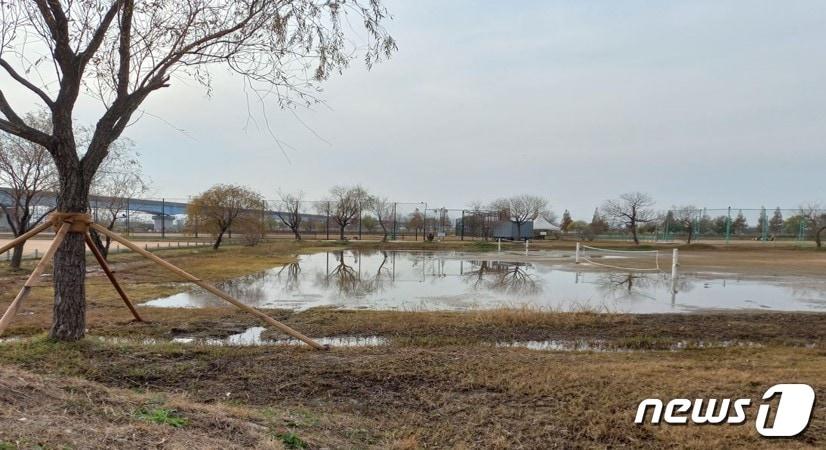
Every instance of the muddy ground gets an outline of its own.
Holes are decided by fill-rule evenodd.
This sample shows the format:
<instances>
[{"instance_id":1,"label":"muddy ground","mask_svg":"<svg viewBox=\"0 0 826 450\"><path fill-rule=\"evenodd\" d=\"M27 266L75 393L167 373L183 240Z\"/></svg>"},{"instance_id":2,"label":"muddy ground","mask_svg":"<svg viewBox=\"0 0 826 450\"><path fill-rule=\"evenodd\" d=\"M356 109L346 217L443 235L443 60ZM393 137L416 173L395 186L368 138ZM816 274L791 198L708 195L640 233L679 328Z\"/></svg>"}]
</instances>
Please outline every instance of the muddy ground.
<instances>
[{"instance_id":1,"label":"muddy ground","mask_svg":"<svg viewBox=\"0 0 826 450\"><path fill-rule=\"evenodd\" d=\"M634 426L636 406L643 398L753 398L755 406L765 389L776 383L809 382L820 396L826 387L826 314L752 312L631 315L503 310L451 313L315 310L296 313L271 309L268 313L312 336L382 336L387 345L316 352L301 346L225 347L211 345L163 343L173 337L224 337L259 324L254 318L233 309L140 309L151 323L135 323L100 273L92 272L88 281L88 323L90 338L74 344L52 343L43 338L51 319L51 290L46 277L23 308L6 336L18 337L0 344L0 448L217 448L419 448L726 447L821 447L826 444L826 410L819 401L810 427L798 438L770 442L759 437L753 427L754 409L745 426ZM792 248L709 248L682 248L684 266L699 271L731 271L757 277L826 275L826 253ZM291 261L297 252L317 250L335 243L277 243L251 249L236 247L216 252L205 250L164 250L159 253L206 280L221 281ZM187 289L186 285L130 254L112 258L125 288L137 302ZM599 351L543 351L494 345L498 342L545 340L600 342ZM0 308L6 307L26 274L6 271L0 274ZM490 251L477 244L448 244L454 248Z\"/></svg>"}]
</instances>

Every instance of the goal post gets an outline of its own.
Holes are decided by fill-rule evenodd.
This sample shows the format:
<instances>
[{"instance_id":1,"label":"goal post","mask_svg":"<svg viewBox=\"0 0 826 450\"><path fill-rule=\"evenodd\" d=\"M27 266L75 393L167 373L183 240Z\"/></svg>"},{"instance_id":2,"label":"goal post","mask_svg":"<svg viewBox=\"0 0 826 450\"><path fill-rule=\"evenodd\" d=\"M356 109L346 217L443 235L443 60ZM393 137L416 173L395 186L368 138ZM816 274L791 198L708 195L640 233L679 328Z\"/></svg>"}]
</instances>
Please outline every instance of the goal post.
<instances>
[{"instance_id":1,"label":"goal post","mask_svg":"<svg viewBox=\"0 0 826 450\"><path fill-rule=\"evenodd\" d=\"M636 271L660 271L660 250L624 250L600 248L577 243L575 255L575 264L587 263L598 266L621 270Z\"/></svg>"}]
</instances>

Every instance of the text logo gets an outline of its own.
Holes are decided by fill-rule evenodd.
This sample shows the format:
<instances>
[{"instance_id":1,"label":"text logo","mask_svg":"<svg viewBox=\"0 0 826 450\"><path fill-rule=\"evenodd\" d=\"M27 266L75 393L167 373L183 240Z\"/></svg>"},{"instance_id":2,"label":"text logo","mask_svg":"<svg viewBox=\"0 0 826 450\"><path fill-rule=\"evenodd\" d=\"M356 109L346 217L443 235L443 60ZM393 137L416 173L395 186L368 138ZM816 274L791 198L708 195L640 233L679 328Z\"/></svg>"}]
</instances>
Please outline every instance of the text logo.
<instances>
[{"instance_id":1,"label":"text logo","mask_svg":"<svg viewBox=\"0 0 826 450\"><path fill-rule=\"evenodd\" d=\"M644 399L638 406L635 423L641 424L646 422L646 416L650 410L650 424L658 424L662 421L673 425L686 424L690 421L695 424L741 424L747 421L751 399L694 399L674 399L665 404L659 399ZM762 397L763 403L759 405L755 422L755 427L759 434L766 437L793 437L804 431L810 422L815 400L814 390L807 384L778 384L768 389ZM771 401L777 397L776 407L772 407Z\"/></svg>"}]
</instances>

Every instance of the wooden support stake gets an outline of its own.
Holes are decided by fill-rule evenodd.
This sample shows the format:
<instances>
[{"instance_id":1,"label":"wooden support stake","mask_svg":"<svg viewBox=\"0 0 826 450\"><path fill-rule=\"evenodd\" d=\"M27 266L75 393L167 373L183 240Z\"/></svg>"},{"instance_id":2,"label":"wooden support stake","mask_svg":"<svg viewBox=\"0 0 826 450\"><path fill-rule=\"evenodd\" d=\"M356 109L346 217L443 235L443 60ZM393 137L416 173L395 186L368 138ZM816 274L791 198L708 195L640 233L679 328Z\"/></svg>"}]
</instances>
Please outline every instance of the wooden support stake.
<instances>
[{"instance_id":1,"label":"wooden support stake","mask_svg":"<svg viewBox=\"0 0 826 450\"><path fill-rule=\"evenodd\" d=\"M24 234L16 238L10 242L0 247L0 254L4 253L9 250L19 245L25 243L29 239L40 233L50 227L52 223L48 221L41 224Z\"/></svg>"},{"instance_id":2,"label":"wooden support stake","mask_svg":"<svg viewBox=\"0 0 826 450\"><path fill-rule=\"evenodd\" d=\"M317 349L324 350L330 348L321 344L288 326L274 319L262 312L243 303L213 286L164 260L117 234L98 224L94 223L90 227L103 234L120 243L135 252L151 260L162 267L182 277L239 308L255 315L281 331L298 339Z\"/></svg>"},{"instance_id":3,"label":"wooden support stake","mask_svg":"<svg viewBox=\"0 0 826 450\"><path fill-rule=\"evenodd\" d=\"M87 245L98 262L101 268L132 314L137 322L144 322L138 313L125 292L121 287L115 277L113 272L97 246L93 241L88 233L84 233L84 237Z\"/></svg>"},{"instance_id":4,"label":"wooden support stake","mask_svg":"<svg viewBox=\"0 0 826 450\"><path fill-rule=\"evenodd\" d=\"M72 224L63 222L48 249L32 272L21 290L0 319L0 336L4 332L19 309L23 301L29 294L32 288L52 260L56 251L62 243ZM47 226L51 226L50 222Z\"/></svg>"}]
</instances>

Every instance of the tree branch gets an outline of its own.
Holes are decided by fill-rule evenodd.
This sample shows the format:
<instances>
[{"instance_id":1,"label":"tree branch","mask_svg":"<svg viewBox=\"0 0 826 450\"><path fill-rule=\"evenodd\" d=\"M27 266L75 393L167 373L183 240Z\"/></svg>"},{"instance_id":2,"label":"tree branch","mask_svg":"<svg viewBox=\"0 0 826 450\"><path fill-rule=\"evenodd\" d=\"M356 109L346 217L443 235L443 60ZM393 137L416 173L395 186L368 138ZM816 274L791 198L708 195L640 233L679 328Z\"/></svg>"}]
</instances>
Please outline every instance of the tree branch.
<instances>
[{"instance_id":1,"label":"tree branch","mask_svg":"<svg viewBox=\"0 0 826 450\"><path fill-rule=\"evenodd\" d=\"M123 7L123 12L121 20L119 50L119 66L117 88L117 96L125 96L128 91L130 64L130 60L131 56L130 51L131 40L132 20L133 10L134 4L133 0L128 0Z\"/></svg>"},{"instance_id":2,"label":"tree branch","mask_svg":"<svg viewBox=\"0 0 826 450\"><path fill-rule=\"evenodd\" d=\"M10 76L24 86L37 95L51 108L54 104L53 100L43 91L17 73L9 63L1 58L0 59L0 65L8 72Z\"/></svg>"},{"instance_id":3,"label":"tree branch","mask_svg":"<svg viewBox=\"0 0 826 450\"><path fill-rule=\"evenodd\" d=\"M0 130L4 131L27 140L34 142L48 148L52 137L49 135L27 125L14 111L6 99L2 91L0 91L0 111L5 115L7 119L0 119Z\"/></svg>"},{"instance_id":4,"label":"tree branch","mask_svg":"<svg viewBox=\"0 0 826 450\"><path fill-rule=\"evenodd\" d=\"M106 13L98 27L95 31L87 47L79 56L81 67L81 73L83 68L89 60L98 50L108 30L123 2L123 0L115 0Z\"/></svg>"}]
</instances>

